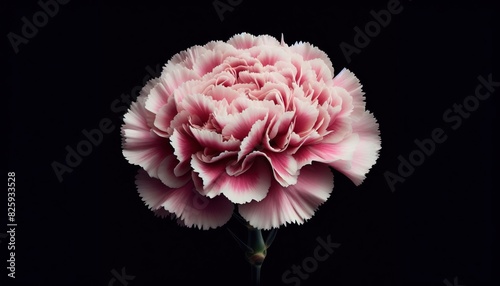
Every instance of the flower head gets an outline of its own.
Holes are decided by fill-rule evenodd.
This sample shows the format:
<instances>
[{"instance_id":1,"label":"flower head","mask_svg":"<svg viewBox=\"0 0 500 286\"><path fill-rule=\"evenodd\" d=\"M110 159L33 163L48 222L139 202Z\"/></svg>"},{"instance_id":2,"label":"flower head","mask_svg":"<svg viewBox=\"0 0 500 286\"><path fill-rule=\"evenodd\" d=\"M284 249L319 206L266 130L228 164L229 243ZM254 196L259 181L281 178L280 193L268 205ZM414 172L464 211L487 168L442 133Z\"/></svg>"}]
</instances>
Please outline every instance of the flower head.
<instances>
[{"instance_id":1,"label":"flower head","mask_svg":"<svg viewBox=\"0 0 500 286\"><path fill-rule=\"evenodd\" d=\"M216 41L190 48L177 54L164 66L161 76L148 82L125 115L122 130L124 156L131 163L142 167L136 178L138 191L146 205L161 216L170 215L177 218L181 224L206 229L221 226L229 220L236 205L240 214L254 227L267 229L293 223L302 223L313 216L317 207L327 200L333 188L332 167L345 175L358 185L364 180L366 174L376 161L380 144L378 125L372 114L365 110L364 94L357 78L346 68L335 76L331 61L324 52L308 43L300 42L290 46L268 35L256 36L244 33L234 36L226 42Z\"/></svg>"}]
</instances>

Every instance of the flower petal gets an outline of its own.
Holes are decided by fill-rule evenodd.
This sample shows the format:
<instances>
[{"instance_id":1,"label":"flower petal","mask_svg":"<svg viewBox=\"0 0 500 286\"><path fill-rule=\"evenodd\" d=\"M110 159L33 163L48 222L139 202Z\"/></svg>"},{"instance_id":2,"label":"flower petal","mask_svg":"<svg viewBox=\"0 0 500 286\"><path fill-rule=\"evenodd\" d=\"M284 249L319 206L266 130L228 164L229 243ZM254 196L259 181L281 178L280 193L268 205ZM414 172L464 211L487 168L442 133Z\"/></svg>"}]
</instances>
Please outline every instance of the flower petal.
<instances>
[{"instance_id":1,"label":"flower petal","mask_svg":"<svg viewBox=\"0 0 500 286\"><path fill-rule=\"evenodd\" d=\"M222 85L217 85L207 92L207 95L212 97L215 100L219 100L219 101L224 99L229 103L230 103L235 99L243 95L240 94L240 93L233 89Z\"/></svg>"},{"instance_id":2,"label":"flower petal","mask_svg":"<svg viewBox=\"0 0 500 286\"><path fill-rule=\"evenodd\" d=\"M217 154L224 151L234 151L238 150L240 145L240 141L236 139L232 138L225 140L222 135L216 132L210 130L204 129L200 129L192 127L189 127L194 137L198 144L204 148L206 152L205 153L209 152L212 153L217 152Z\"/></svg>"},{"instance_id":3,"label":"flower petal","mask_svg":"<svg viewBox=\"0 0 500 286\"><path fill-rule=\"evenodd\" d=\"M164 133L168 135L172 134L171 122L177 113L175 99L174 101L174 97L169 97L167 100L166 104L161 107L156 115L154 122L154 126Z\"/></svg>"},{"instance_id":4,"label":"flower petal","mask_svg":"<svg viewBox=\"0 0 500 286\"><path fill-rule=\"evenodd\" d=\"M268 110L261 107L251 106L239 113L234 115L233 120L227 123L222 130L222 135L227 136L232 136L242 141L249 133L253 125L259 120L262 120L268 117L267 116Z\"/></svg>"},{"instance_id":5,"label":"flower petal","mask_svg":"<svg viewBox=\"0 0 500 286\"><path fill-rule=\"evenodd\" d=\"M240 49L248 49L254 46L255 44L255 38L256 37L251 34L247 33L243 33L233 36L226 42L234 46L235 48Z\"/></svg>"},{"instance_id":6,"label":"flower petal","mask_svg":"<svg viewBox=\"0 0 500 286\"><path fill-rule=\"evenodd\" d=\"M365 94L362 90L362 86L360 83L358 78L348 69L344 68L333 78L333 85L344 88L353 98L352 103L354 107L351 115L353 118L357 118L361 117L365 110L366 105L365 100L364 94Z\"/></svg>"},{"instance_id":7,"label":"flower petal","mask_svg":"<svg viewBox=\"0 0 500 286\"><path fill-rule=\"evenodd\" d=\"M301 169L301 173L296 184L288 187L284 187L274 181L266 197L261 202L251 202L238 207L239 213L253 226L260 229L265 229L276 228L289 223L294 223L301 224L306 220L311 218L318 207L328 199L333 188L333 175L327 165L315 163Z\"/></svg>"},{"instance_id":8,"label":"flower petal","mask_svg":"<svg viewBox=\"0 0 500 286\"><path fill-rule=\"evenodd\" d=\"M186 111L190 114L192 123L201 126L208 121L211 115L216 108L215 102L212 98L207 96L203 94L193 94L189 96L184 98L179 104L182 108L182 109Z\"/></svg>"},{"instance_id":9,"label":"flower petal","mask_svg":"<svg viewBox=\"0 0 500 286\"><path fill-rule=\"evenodd\" d=\"M341 172L353 181L356 185L360 185L364 180L368 172L375 163L379 156L379 151L381 148L380 134L377 121L371 113L365 112L362 118L358 121L353 123L353 132L359 135L359 143L356 144L352 159L346 161L344 160L330 163L329 165ZM350 164L346 164L347 161Z\"/></svg>"},{"instance_id":10,"label":"flower petal","mask_svg":"<svg viewBox=\"0 0 500 286\"><path fill-rule=\"evenodd\" d=\"M179 188L185 185L191 178L190 172L186 172L180 176L177 176L174 171L175 168L179 163L174 155L169 155L162 162L159 167L158 177L162 183L171 188Z\"/></svg>"},{"instance_id":11,"label":"flower petal","mask_svg":"<svg viewBox=\"0 0 500 286\"><path fill-rule=\"evenodd\" d=\"M308 43L300 42L299 42L289 47L291 51L299 54L303 57L304 61L312 60L317 58L323 60L333 76L334 73L333 64L326 53L318 48Z\"/></svg>"},{"instance_id":12,"label":"flower petal","mask_svg":"<svg viewBox=\"0 0 500 286\"><path fill-rule=\"evenodd\" d=\"M261 149L262 140L263 138L266 125L266 118L256 121L252 126L250 131L246 137L241 141L240 150L238 153L238 162L242 159L248 154L257 149Z\"/></svg>"},{"instance_id":13,"label":"flower petal","mask_svg":"<svg viewBox=\"0 0 500 286\"><path fill-rule=\"evenodd\" d=\"M193 144L196 142L193 138L191 134L188 134L186 130L182 129L175 129L172 136L170 138L171 146L173 147L175 156L176 156L178 161L182 163L191 158L192 154L193 154L203 149L197 144Z\"/></svg>"},{"instance_id":14,"label":"flower petal","mask_svg":"<svg viewBox=\"0 0 500 286\"><path fill-rule=\"evenodd\" d=\"M320 143L308 145L307 146L303 145L294 155L294 156L297 161L299 168L305 165L309 164L314 161L328 164L340 160L351 160L358 144L359 144L359 136L356 134L351 134L343 140L338 143Z\"/></svg>"},{"instance_id":15,"label":"flower petal","mask_svg":"<svg viewBox=\"0 0 500 286\"><path fill-rule=\"evenodd\" d=\"M212 72L214 68L221 64L223 61L225 57L224 53L218 50L210 50L201 55L194 63L193 68L194 71L197 75L202 76Z\"/></svg>"},{"instance_id":16,"label":"flower petal","mask_svg":"<svg viewBox=\"0 0 500 286\"><path fill-rule=\"evenodd\" d=\"M275 37L268 35L259 35L255 37L255 41L257 46L261 45L270 46L280 46L281 44Z\"/></svg>"},{"instance_id":17,"label":"flower petal","mask_svg":"<svg viewBox=\"0 0 500 286\"><path fill-rule=\"evenodd\" d=\"M261 63L264 67L265 66L269 65L274 66L276 62L281 61L290 61L290 54L288 53L280 47L269 46L265 48L267 49L262 49L260 54L256 57Z\"/></svg>"},{"instance_id":18,"label":"flower petal","mask_svg":"<svg viewBox=\"0 0 500 286\"><path fill-rule=\"evenodd\" d=\"M193 154L191 162L191 166L193 170L202 181L203 188L198 188L200 193L211 198L219 195L222 190L214 185L217 180L225 171L227 166L231 161L230 157L235 155L235 152L224 152L216 158L210 158L212 159L208 162L202 158L202 156L198 154Z\"/></svg>"},{"instance_id":19,"label":"flower petal","mask_svg":"<svg viewBox=\"0 0 500 286\"><path fill-rule=\"evenodd\" d=\"M124 116L124 123L121 129L123 154L129 163L141 166L153 177L158 178L158 170L162 161L173 152L168 140L159 136L153 132L148 124L148 118L152 115L144 107L145 97L138 97L138 101L132 103L128 112Z\"/></svg>"},{"instance_id":20,"label":"flower petal","mask_svg":"<svg viewBox=\"0 0 500 286\"><path fill-rule=\"evenodd\" d=\"M147 205L153 210L157 210L163 207L165 211L175 214L187 227L196 227L202 229L216 228L225 224L231 218L234 207L232 203L223 196L219 196L213 199L210 199L199 194L192 182L189 183L180 188L174 189L163 185L160 180L148 176L147 173L141 170L137 176L136 182L139 193Z\"/></svg>"},{"instance_id":21,"label":"flower petal","mask_svg":"<svg viewBox=\"0 0 500 286\"><path fill-rule=\"evenodd\" d=\"M138 188L138 192L143 201L149 209L154 211L159 209L166 198L171 189L163 184L160 180L150 177L147 172L141 169L137 173L135 182Z\"/></svg>"},{"instance_id":22,"label":"flower petal","mask_svg":"<svg viewBox=\"0 0 500 286\"><path fill-rule=\"evenodd\" d=\"M317 104L313 104L297 98L294 98L294 101L296 119L293 131L299 135L302 135L311 131L318 119L319 114L319 110Z\"/></svg>"},{"instance_id":23,"label":"flower petal","mask_svg":"<svg viewBox=\"0 0 500 286\"><path fill-rule=\"evenodd\" d=\"M274 177L277 182L283 186L287 186L292 185L296 183L299 172L299 170L297 162L293 156L283 152L279 153L271 152L266 151L265 153L272 166Z\"/></svg>"},{"instance_id":24,"label":"flower petal","mask_svg":"<svg viewBox=\"0 0 500 286\"><path fill-rule=\"evenodd\" d=\"M317 58L315 59L309 60L309 62L313 71L315 72L316 76L316 80L319 82L326 83L330 83L332 80L333 76L332 71L325 62L324 60Z\"/></svg>"},{"instance_id":25,"label":"flower petal","mask_svg":"<svg viewBox=\"0 0 500 286\"><path fill-rule=\"evenodd\" d=\"M180 67L173 68L168 71L165 69L159 79L160 82L153 87L150 91L148 98L146 102L146 109L150 111L155 114L158 113L160 108L166 104L168 99L179 86L185 82L191 80L199 78L193 71L184 67L178 66Z\"/></svg>"},{"instance_id":26,"label":"flower petal","mask_svg":"<svg viewBox=\"0 0 500 286\"><path fill-rule=\"evenodd\" d=\"M236 176L231 176L224 172L223 172L214 184L214 189L221 193L234 203L240 204L247 203L253 200L258 201L262 200L266 195L271 184L271 177L272 171L270 165L266 159L261 156L253 156L253 162L246 172L244 172Z\"/></svg>"},{"instance_id":27,"label":"flower petal","mask_svg":"<svg viewBox=\"0 0 500 286\"><path fill-rule=\"evenodd\" d=\"M198 45L196 45L192 47L173 56L172 58L167 65L167 67L170 65L174 65L179 64L191 70L196 59L198 59L200 56L208 51L206 48Z\"/></svg>"}]
</instances>

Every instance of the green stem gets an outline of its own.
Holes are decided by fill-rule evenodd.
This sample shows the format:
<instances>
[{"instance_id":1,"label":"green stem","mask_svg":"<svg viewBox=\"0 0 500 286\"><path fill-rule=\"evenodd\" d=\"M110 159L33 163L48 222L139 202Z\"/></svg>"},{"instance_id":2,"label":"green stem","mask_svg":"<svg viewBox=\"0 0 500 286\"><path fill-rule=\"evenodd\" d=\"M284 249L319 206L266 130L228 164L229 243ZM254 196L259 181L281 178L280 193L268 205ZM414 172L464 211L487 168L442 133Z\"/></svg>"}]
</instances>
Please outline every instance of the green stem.
<instances>
[{"instance_id":1,"label":"green stem","mask_svg":"<svg viewBox=\"0 0 500 286\"><path fill-rule=\"evenodd\" d=\"M260 278L261 266L251 265L251 285L254 286L260 286Z\"/></svg>"},{"instance_id":2,"label":"green stem","mask_svg":"<svg viewBox=\"0 0 500 286\"><path fill-rule=\"evenodd\" d=\"M267 253L267 247L264 241L261 230L248 225L248 246L253 250L252 253L247 253L247 259L251 266L251 280L252 286L260 286L260 277L261 267Z\"/></svg>"},{"instance_id":3,"label":"green stem","mask_svg":"<svg viewBox=\"0 0 500 286\"><path fill-rule=\"evenodd\" d=\"M267 254L267 250L273 242L276 236L277 232L277 228L272 229L268 235L266 241L264 241L261 230L253 227L237 213L233 213L234 217L248 229L247 243L244 242L235 234L228 228L228 231L238 244L240 248L244 251L246 259L249 263L251 267L251 286L260 286L260 278L261 268L265 258Z\"/></svg>"}]
</instances>

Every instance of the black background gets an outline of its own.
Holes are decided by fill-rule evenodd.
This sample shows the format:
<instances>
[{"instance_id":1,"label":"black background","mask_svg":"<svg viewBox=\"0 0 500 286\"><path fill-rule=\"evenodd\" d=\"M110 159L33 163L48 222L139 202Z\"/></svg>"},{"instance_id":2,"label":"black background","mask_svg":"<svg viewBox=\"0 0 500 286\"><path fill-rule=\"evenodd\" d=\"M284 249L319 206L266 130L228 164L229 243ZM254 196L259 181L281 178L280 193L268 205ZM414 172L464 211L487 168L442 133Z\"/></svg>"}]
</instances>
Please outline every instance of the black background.
<instances>
[{"instance_id":1,"label":"black background","mask_svg":"<svg viewBox=\"0 0 500 286\"><path fill-rule=\"evenodd\" d=\"M480 75L499 81L500 75L492 67L494 53L492 20L495 15L491 7L482 3L443 3L426 6L418 1L401 1L402 12L392 16L391 22L348 62L339 46L342 41L354 45L354 27L363 28L372 18L370 10L386 9L388 0L363 6L358 3L323 5L313 1L285 2L273 6L263 1L244 1L219 19L211 1L140 1L111 4L74 0L59 7L59 12L26 44L21 44L16 55L6 36L9 31L21 35L22 17L30 19L40 8L36 1L19 1L2 8L7 29L4 33L8 73L2 80L3 92L7 97L7 171L16 171L16 216L18 224L16 235L16 281L18 285L123 285L118 281L110 284L113 269L135 276L127 285L195 285L199 283L218 283L222 285L248 285L249 270L241 252L224 227L209 231L181 228L175 222L155 217L142 203L135 189L134 177L138 167L129 165L122 155L119 129L124 112L113 112L110 107L113 101L141 86L148 67L156 71L176 53L197 44L202 45L212 40L226 40L236 33L268 34L280 38L283 32L285 42L308 41L326 52L332 60L336 73L346 66L359 77L366 93L367 108L374 113L380 124L382 143L380 158L359 188L336 172L335 187L331 197L306 224L281 228L264 264L262 275L263 285L285 285L282 274L314 253L317 236L342 245L299 285L447 285L445 278L453 285L456 276L460 285L492 285L497 278L492 268L494 244L499 242L493 224L493 172L496 126L497 90L455 130L441 118L445 111L474 93ZM433 128L442 128L448 138L402 183L397 183L393 193L383 175L388 171L397 174L399 154L404 157L417 148L413 140L429 138ZM64 164L67 146L75 147L84 137L81 131L97 128L103 118L109 118L115 127L71 173L64 174L62 183L58 181L51 166L54 160ZM5 267L7 239L2 240L1 282L6 276ZM232 220L227 227L244 236L243 227Z\"/></svg>"}]
</instances>

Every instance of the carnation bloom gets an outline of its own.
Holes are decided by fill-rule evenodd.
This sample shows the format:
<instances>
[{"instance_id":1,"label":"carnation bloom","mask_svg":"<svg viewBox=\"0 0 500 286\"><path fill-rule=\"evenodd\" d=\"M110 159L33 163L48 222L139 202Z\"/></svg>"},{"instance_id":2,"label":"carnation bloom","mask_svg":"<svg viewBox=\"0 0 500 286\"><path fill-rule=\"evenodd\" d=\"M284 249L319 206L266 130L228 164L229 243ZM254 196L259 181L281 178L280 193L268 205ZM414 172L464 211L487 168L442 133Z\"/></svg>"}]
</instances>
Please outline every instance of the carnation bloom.
<instances>
[{"instance_id":1,"label":"carnation bloom","mask_svg":"<svg viewBox=\"0 0 500 286\"><path fill-rule=\"evenodd\" d=\"M234 208L253 226L260 229L274 228L291 223L302 223L313 216L316 208L328 199L333 188L333 167L359 185L376 161L381 143L376 119L366 110L362 88L357 78L346 68L335 76L331 61L324 52L308 43L299 42L290 46L268 35L256 36L244 33L234 36L226 42L214 41L202 46L194 46L175 55L164 67L160 77L150 80L125 115L122 130L124 156L131 163L142 167L136 178L138 192L147 206L160 215L170 215L186 226L206 229L221 226L231 218Z\"/></svg>"}]
</instances>

